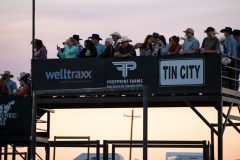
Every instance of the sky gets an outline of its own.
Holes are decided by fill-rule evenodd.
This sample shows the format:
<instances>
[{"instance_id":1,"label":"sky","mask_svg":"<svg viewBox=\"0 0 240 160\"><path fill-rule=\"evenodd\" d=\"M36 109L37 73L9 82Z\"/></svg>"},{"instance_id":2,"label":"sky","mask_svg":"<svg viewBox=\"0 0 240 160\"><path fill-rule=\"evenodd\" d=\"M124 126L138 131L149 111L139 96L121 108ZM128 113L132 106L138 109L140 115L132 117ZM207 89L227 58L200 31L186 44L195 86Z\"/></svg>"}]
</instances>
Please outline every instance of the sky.
<instances>
[{"instance_id":1,"label":"sky","mask_svg":"<svg viewBox=\"0 0 240 160\"><path fill-rule=\"evenodd\" d=\"M229 26L235 29L240 29L239 18L239 12L240 0L234 0L149 0L43 0L36 0L36 38L42 39L48 50L48 58L56 58L56 48L57 44L61 45L63 41L74 34L79 34L81 38L86 39L93 33L97 33L104 39L108 37L110 33L117 31L133 40L133 44L139 42L143 42L145 36L153 32L157 32L164 35L167 39L173 35L184 36L182 31L191 26L195 31L195 37L201 41L205 37L204 30L209 26L215 27L218 32L224 27ZM31 0L1 0L0 11L0 52L1 56L0 60L1 64L0 71L2 74L5 70L9 70L15 75L14 81L21 71L30 72L31 48L30 42L32 33L31 4ZM52 127L51 138L55 135L89 136L93 139L129 139L129 134L130 120L123 117L123 114L130 114L132 109L112 109L86 110L58 110L52 116ZM168 140L172 139L181 140L185 139L198 140L209 140L210 136L209 130L191 110L186 108L158 108L149 110L149 139ZM231 160L240 158L240 137L232 128L226 130L224 138L224 159ZM142 139L142 119L140 118L135 120L134 133L134 139ZM150 159L164 159L164 155L166 151L172 151L173 149L166 150L160 149L161 150L150 149ZM64 149L66 154L60 154L58 155L70 159L77 155L82 150L72 149ZM201 109L208 119L215 121L217 112L209 108ZM134 150L133 156L138 159L141 159L141 150ZM128 150L119 150L124 156L126 160L128 155ZM142 111L139 109L134 111L139 115L142 115ZM235 109L232 114L238 114ZM223 34L217 34L218 38ZM77 123L78 127L74 127Z\"/></svg>"}]
</instances>

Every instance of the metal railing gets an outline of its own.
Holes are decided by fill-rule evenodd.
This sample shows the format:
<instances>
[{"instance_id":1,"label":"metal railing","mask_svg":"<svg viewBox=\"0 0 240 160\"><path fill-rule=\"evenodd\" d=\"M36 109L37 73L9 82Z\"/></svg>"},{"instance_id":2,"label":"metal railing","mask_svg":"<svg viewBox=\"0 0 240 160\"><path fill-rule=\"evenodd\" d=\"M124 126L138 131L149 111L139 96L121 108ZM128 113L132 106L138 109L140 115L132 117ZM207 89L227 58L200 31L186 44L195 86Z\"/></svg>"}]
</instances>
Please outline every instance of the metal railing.
<instances>
[{"instance_id":1,"label":"metal railing","mask_svg":"<svg viewBox=\"0 0 240 160\"><path fill-rule=\"evenodd\" d=\"M222 54L222 63L228 61L227 64L223 64L222 67L222 86L226 88L238 91L240 80L239 81L240 65L240 59L238 58L229 56L224 54L223 56Z\"/></svg>"}]
</instances>

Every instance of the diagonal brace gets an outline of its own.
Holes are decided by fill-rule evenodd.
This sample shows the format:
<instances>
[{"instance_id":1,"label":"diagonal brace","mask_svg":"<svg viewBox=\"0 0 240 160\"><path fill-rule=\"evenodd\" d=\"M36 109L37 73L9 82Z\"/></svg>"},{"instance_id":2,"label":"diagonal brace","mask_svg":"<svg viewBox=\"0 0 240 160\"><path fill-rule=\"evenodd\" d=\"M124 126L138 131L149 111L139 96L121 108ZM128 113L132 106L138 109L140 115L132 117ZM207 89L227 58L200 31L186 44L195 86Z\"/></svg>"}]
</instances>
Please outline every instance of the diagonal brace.
<instances>
[{"instance_id":1,"label":"diagonal brace","mask_svg":"<svg viewBox=\"0 0 240 160\"><path fill-rule=\"evenodd\" d=\"M232 126L233 126L233 127L240 135L240 130L235 124L232 120L228 119L229 124ZM227 119L227 115L223 113L223 117L226 119ZM219 109L215 106L214 108L217 110Z\"/></svg>"},{"instance_id":2,"label":"diagonal brace","mask_svg":"<svg viewBox=\"0 0 240 160\"><path fill-rule=\"evenodd\" d=\"M218 131L216 131L216 130L208 121L194 106L191 106L193 105L189 102L187 101L185 102L187 105L188 106L200 117L198 118L201 118L204 123L217 135L218 135Z\"/></svg>"},{"instance_id":3,"label":"diagonal brace","mask_svg":"<svg viewBox=\"0 0 240 160\"><path fill-rule=\"evenodd\" d=\"M226 126L228 119L229 121L229 116L231 112L233 104L232 102L231 105L229 107L227 114L227 118L225 120L223 127L223 133L224 133Z\"/></svg>"}]
</instances>

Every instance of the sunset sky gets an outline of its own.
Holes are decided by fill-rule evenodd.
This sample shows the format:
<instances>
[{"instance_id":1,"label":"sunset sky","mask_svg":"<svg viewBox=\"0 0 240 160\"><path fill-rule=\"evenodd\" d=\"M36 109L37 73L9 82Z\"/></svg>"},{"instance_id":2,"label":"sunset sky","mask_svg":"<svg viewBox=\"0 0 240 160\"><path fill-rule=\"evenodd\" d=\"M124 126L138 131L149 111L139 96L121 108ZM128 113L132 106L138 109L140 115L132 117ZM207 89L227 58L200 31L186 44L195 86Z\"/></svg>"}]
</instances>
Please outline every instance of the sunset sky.
<instances>
[{"instance_id":1,"label":"sunset sky","mask_svg":"<svg viewBox=\"0 0 240 160\"><path fill-rule=\"evenodd\" d=\"M56 48L57 44L61 45L63 41L74 34L79 34L81 38L86 39L93 33L98 33L104 40L112 32L117 31L133 40L133 44L139 42L143 42L146 35L155 32L165 35L166 39L173 35L184 36L182 31L189 27L194 28L196 38L201 41L206 36L204 30L209 26L215 27L217 31L229 25L234 29L240 29L239 14L240 4L240 0L130 0L36 0L36 38L42 39L48 50L48 58L56 58ZM31 39L31 0L1 0L0 11L0 45L1 63L0 72L2 73L6 70L10 70L15 76L15 81L21 71L30 72L31 47L30 43ZM132 109L111 109L89 110L81 109L83 110L58 110L52 116L52 124L51 139L55 135L68 136L91 136L91 139L129 139L130 119L122 116L125 114L130 114ZM210 136L210 131L192 111L188 108L157 108L149 110L149 139L156 140L209 140ZM240 137L234 129L228 128L225 133L224 138L224 159L229 160L240 159ZM58 159L72 159L78 155L82 150L74 149L64 149L64 155L59 148ZM166 151L180 151L173 149L150 149L149 154L149 159L164 159ZM134 121L134 139L142 139L142 118L139 118ZM210 121L216 122L216 118L217 112L210 108L200 109ZM142 153L140 149L135 149L133 154L133 158L142 160ZM127 160L128 158L128 150L118 150ZM142 115L142 109L135 109L136 115ZM201 150L183 150L186 151L192 151L201 152ZM237 114L237 110L234 109L232 114ZM223 34L217 34L218 38Z\"/></svg>"}]
</instances>

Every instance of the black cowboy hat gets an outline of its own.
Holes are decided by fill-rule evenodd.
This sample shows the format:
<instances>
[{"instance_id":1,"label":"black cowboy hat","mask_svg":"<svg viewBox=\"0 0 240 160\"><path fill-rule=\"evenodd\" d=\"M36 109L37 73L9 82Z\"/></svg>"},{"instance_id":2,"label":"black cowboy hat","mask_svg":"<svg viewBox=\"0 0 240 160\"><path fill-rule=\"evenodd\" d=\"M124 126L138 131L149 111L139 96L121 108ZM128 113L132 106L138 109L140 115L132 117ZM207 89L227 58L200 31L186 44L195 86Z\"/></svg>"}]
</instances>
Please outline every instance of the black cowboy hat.
<instances>
[{"instance_id":1,"label":"black cowboy hat","mask_svg":"<svg viewBox=\"0 0 240 160\"><path fill-rule=\"evenodd\" d=\"M204 31L205 33L212 32L216 33L215 29L213 27L209 27Z\"/></svg>"},{"instance_id":2,"label":"black cowboy hat","mask_svg":"<svg viewBox=\"0 0 240 160\"><path fill-rule=\"evenodd\" d=\"M240 36L240 30L236 30L238 29L234 30L233 30L232 34L235 36Z\"/></svg>"},{"instance_id":3,"label":"black cowboy hat","mask_svg":"<svg viewBox=\"0 0 240 160\"><path fill-rule=\"evenodd\" d=\"M72 38L78 41L81 40L83 40L78 36L80 35L75 35L77 34L73 35L73 37Z\"/></svg>"},{"instance_id":4,"label":"black cowboy hat","mask_svg":"<svg viewBox=\"0 0 240 160\"><path fill-rule=\"evenodd\" d=\"M93 39L102 40L98 34L91 34L93 35L90 37L88 38Z\"/></svg>"},{"instance_id":5,"label":"black cowboy hat","mask_svg":"<svg viewBox=\"0 0 240 160\"><path fill-rule=\"evenodd\" d=\"M230 27L226 27L220 31L221 33L228 32L228 33L232 33L232 28Z\"/></svg>"}]
</instances>

